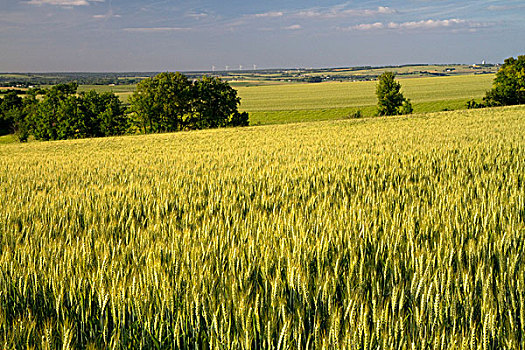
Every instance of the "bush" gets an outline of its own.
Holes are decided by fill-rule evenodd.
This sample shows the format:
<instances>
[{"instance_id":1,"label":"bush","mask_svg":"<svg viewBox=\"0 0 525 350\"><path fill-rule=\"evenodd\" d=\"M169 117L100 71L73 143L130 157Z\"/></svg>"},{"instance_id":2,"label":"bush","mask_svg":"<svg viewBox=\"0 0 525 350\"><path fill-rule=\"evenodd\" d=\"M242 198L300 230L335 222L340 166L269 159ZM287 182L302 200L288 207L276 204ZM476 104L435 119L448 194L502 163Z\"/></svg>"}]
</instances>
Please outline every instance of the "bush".
<instances>
[{"instance_id":1,"label":"bush","mask_svg":"<svg viewBox=\"0 0 525 350\"><path fill-rule=\"evenodd\" d=\"M467 102L467 109L476 109L485 107L486 106L482 103L484 102L477 102L473 99Z\"/></svg>"},{"instance_id":2,"label":"bush","mask_svg":"<svg viewBox=\"0 0 525 350\"><path fill-rule=\"evenodd\" d=\"M358 119L363 117L362 111L360 110L358 110L349 115L348 116L347 118L350 119Z\"/></svg>"}]
</instances>

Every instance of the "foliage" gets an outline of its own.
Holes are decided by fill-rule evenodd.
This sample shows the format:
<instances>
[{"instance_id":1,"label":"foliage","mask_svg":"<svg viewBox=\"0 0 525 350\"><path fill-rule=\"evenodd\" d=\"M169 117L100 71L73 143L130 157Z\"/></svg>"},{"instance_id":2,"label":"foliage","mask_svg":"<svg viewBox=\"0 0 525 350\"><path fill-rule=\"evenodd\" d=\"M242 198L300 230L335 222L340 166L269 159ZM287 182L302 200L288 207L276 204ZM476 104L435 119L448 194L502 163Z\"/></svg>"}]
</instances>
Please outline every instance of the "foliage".
<instances>
[{"instance_id":1,"label":"foliage","mask_svg":"<svg viewBox=\"0 0 525 350\"><path fill-rule=\"evenodd\" d=\"M478 108L525 104L525 54L516 59L512 57L506 59L500 69L499 69L493 82L493 88L487 92L482 102L477 102L474 100L468 101L467 108L471 109Z\"/></svg>"},{"instance_id":2,"label":"foliage","mask_svg":"<svg viewBox=\"0 0 525 350\"><path fill-rule=\"evenodd\" d=\"M116 95L110 92L106 92L98 93L93 90L79 93L80 108L88 124L87 127L89 137L115 136L125 134L129 126L129 120L127 116L120 100Z\"/></svg>"},{"instance_id":3,"label":"foliage","mask_svg":"<svg viewBox=\"0 0 525 350\"><path fill-rule=\"evenodd\" d=\"M391 72L384 72L379 78L376 90L376 95L378 99L377 109L380 116L388 116L393 115L408 114L412 113L413 109L410 101L406 99L400 91L401 89L401 84L395 80L395 74Z\"/></svg>"},{"instance_id":4,"label":"foliage","mask_svg":"<svg viewBox=\"0 0 525 350\"><path fill-rule=\"evenodd\" d=\"M13 132L16 122L19 118L17 111L22 108L23 103L22 98L18 96L17 92L13 91L9 91L0 101L0 135L4 135Z\"/></svg>"},{"instance_id":5,"label":"foliage","mask_svg":"<svg viewBox=\"0 0 525 350\"><path fill-rule=\"evenodd\" d=\"M497 73L494 81L492 90L488 91L484 100L484 104L487 106L495 106L516 105L525 103L525 55L519 57L516 59L512 57L505 60L504 63Z\"/></svg>"},{"instance_id":6,"label":"foliage","mask_svg":"<svg viewBox=\"0 0 525 350\"><path fill-rule=\"evenodd\" d=\"M128 121L121 103L117 96L108 92L99 94L95 91L91 91L77 95L76 91L79 86L75 83L56 85L45 91L41 102L36 102L36 107L29 116L29 123L31 132L38 140L49 140L70 139L119 135L125 133L128 127Z\"/></svg>"},{"instance_id":7,"label":"foliage","mask_svg":"<svg viewBox=\"0 0 525 350\"><path fill-rule=\"evenodd\" d=\"M141 125L143 132L150 133L176 131L186 129L197 129L230 126L243 126L248 124L248 113L238 113L238 107L240 100L236 91L225 82L218 78L210 78L205 76L201 79L192 82L185 76L180 73L170 73L166 72L158 75L150 79L146 79L138 84L135 92L130 99L131 109L135 114L135 120Z\"/></svg>"},{"instance_id":8,"label":"foliage","mask_svg":"<svg viewBox=\"0 0 525 350\"><path fill-rule=\"evenodd\" d=\"M413 107L411 103L410 99L405 99L399 109L399 114L404 115L413 113Z\"/></svg>"},{"instance_id":9,"label":"foliage","mask_svg":"<svg viewBox=\"0 0 525 350\"><path fill-rule=\"evenodd\" d=\"M70 141L55 143L8 144L0 146L0 203L0 234L0 348L69 348L318 349L429 349L516 349L525 348L525 267L524 260L525 208L525 107L443 113L424 117L307 123L256 128Z\"/></svg>"},{"instance_id":10,"label":"foliage","mask_svg":"<svg viewBox=\"0 0 525 350\"><path fill-rule=\"evenodd\" d=\"M189 117L191 110L191 102L193 98L192 84L187 77L178 72L176 73L167 72L144 80L138 84L136 90L131 97L129 101L131 106L131 110L135 113L137 122L141 125L143 132L150 133L177 131L182 129L185 121Z\"/></svg>"},{"instance_id":11,"label":"foliage","mask_svg":"<svg viewBox=\"0 0 525 350\"><path fill-rule=\"evenodd\" d=\"M27 97L23 98L19 97L16 91L9 91L6 95L0 102L0 135L4 135L14 133L20 142L26 142L29 135L29 130L27 122L27 116L31 109L31 104L35 102L36 98L32 92L28 92Z\"/></svg>"},{"instance_id":12,"label":"foliage","mask_svg":"<svg viewBox=\"0 0 525 350\"><path fill-rule=\"evenodd\" d=\"M477 102L477 101L473 99L468 101L467 102L467 109L473 109L484 108L485 106L486 105L482 102Z\"/></svg>"},{"instance_id":13,"label":"foliage","mask_svg":"<svg viewBox=\"0 0 525 350\"><path fill-rule=\"evenodd\" d=\"M220 79L205 76L200 80L195 81L193 85L195 99L193 102L192 116L186 125L191 128L199 129L232 126L247 126L249 122L247 112L239 113L238 108L240 100L235 89L231 88L228 83Z\"/></svg>"}]
</instances>

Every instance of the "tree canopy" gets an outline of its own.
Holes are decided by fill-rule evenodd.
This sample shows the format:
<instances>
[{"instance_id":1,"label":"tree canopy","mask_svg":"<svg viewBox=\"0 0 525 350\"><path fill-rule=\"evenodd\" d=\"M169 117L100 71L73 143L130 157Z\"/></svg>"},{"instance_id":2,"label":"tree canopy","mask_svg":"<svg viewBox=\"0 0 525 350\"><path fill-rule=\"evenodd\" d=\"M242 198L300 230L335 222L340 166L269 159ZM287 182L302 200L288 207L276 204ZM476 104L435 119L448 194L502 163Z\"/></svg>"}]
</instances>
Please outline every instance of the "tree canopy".
<instances>
[{"instance_id":1,"label":"tree canopy","mask_svg":"<svg viewBox=\"0 0 525 350\"><path fill-rule=\"evenodd\" d=\"M401 92L401 84L395 80L395 73L389 72L385 72L379 77L379 81L376 89L376 93L378 100L378 115L383 116L406 114L412 113L413 109L410 100L406 99Z\"/></svg>"},{"instance_id":2,"label":"tree canopy","mask_svg":"<svg viewBox=\"0 0 525 350\"><path fill-rule=\"evenodd\" d=\"M23 105L23 98L19 97L16 91L9 91L0 101L0 134L5 134L13 132L15 125L17 117L17 111L21 109Z\"/></svg>"},{"instance_id":3,"label":"tree canopy","mask_svg":"<svg viewBox=\"0 0 525 350\"><path fill-rule=\"evenodd\" d=\"M493 83L493 88L489 91L487 93L484 99L484 104L487 106L499 106L523 104L525 103L525 54L516 59L512 57L505 60L504 63L497 73Z\"/></svg>"},{"instance_id":4,"label":"tree canopy","mask_svg":"<svg viewBox=\"0 0 525 350\"><path fill-rule=\"evenodd\" d=\"M137 89L130 99L131 104L129 109L125 108L119 98L112 92L99 93L94 90L77 93L78 83L59 84L47 89L38 90L34 89L29 90L24 98L19 97L16 91L8 92L0 101L0 134L15 132L21 141L25 141L31 135L40 140L74 139L78 138L112 136L141 131L146 133L167 132L190 129L197 129L248 125L248 114L239 112L238 108L240 101L236 91L219 78L204 77L199 80L191 81L185 76L179 73L163 73L138 83Z\"/></svg>"},{"instance_id":5,"label":"tree canopy","mask_svg":"<svg viewBox=\"0 0 525 350\"><path fill-rule=\"evenodd\" d=\"M180 73L174 73L166 72L140 82L130 100L130 108L134 115L134 119L144 132L148 133L176 131L187 129L198 129L231 126L243 126L248 125L248 113L240 113L237 108L241 101L236 92L228 83L218 78L204 77L199 80L191 81L185 76Z\"/></svg>"},{"instance_id":6,"label":"tree canopy","mask_svg":"<svg viewBox=\"0 0 525 350\"><path fill-rule=\"evenodd\" d=\"M117 96L110 92L98 93L94 90L77 94L78 85L74 83L56 85L45 91L41 101L37 103L32 112L28 114L27 123L36 139L46 140L69 139L91 137L98 137L118 135L125 133L128 128L128 120L121 102Z\"/></svg>"}]
</instances>

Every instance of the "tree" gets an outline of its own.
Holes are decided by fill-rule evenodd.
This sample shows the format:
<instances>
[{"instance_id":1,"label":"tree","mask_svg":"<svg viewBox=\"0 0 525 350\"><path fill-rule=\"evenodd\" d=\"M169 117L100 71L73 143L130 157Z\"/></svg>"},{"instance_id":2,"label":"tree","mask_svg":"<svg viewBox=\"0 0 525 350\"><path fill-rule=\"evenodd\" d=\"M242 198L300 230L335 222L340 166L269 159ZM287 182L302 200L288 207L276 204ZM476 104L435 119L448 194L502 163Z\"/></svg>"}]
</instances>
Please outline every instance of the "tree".
<instances>
[{"instance_id":1,"label":"tree","mask_svg":"<svg viewBox=\"0 0 525 350\"><path fill-rule=\"evenodd\" d=\"M523 104L525 103L525 54L516 59L512 57L506 59L501 67L498 71L494 80L492 90L488 91L483 101L483 105L488 106L499 106Z\"/></svg>"},{"instance_id":2,"label":"tree","mask_svg":"<svg viewBox=\"0 0 525 350\"><path fill-rule=\"evenodd\" d=\"M15 124L19 118L20 111L23 105L23 101L21 97L19 97L16 91L11 91L6 94L4 98L0 99L0 135L8 134L14 131Z\"/></svg>"},{"instance_id":3,"label":"tree","mask_svg":"<svg viewBox=\"0 0 525 350\"><path fill-rule=\"evenodd\" d=\"M77 83L56 85L45 91L42 99L39 103L34 96L33 103L28 105L28 129L37 139L46 140L72 139L81 138L120 135L126 132L128 127L128 121L121 103L117 96L110 92L100 94L93 90L76 95Z\"/></svg>"},{"instance_id":4,"label":"tree","mask_svg":"<svg viewBox=\"0 0 525 350\"><path fill-rule=\"evenodd\" d=\"M139 83L136 90L130 98L131 111L135 114L135 121L139 123L144 132L154 133L159 132L177 131L183 128L184 122L191 110L191 102L193 98L192 84L187 77L178 72L174 73L166 72L151 78L146 79Z\"/></svg>"},{"instance_id":5,"label":"tree","mask_svg":"<svg viewBox=\"0 0 525 350\"><path fill-rule=\"evenodd\" d=\"M193 87L194 92L193 111L192 116L187 126L195 129L212 128L231 126L248 126L248 113L238 113L238 106L240 103L240 99L237 95L237 91L231 87L228 83L223 81L219 78L213 78L205 76L200 80L194 82Z\"/></svg>"},{"instance_id":6,"label":"tree","mask_svg":"<svg viewBox=\"0 0 525 350\"><path fill-rule=\"evenodd\" d=\"M413 109L409 99L406 99L400 91L401 87L400 83L395 80L395 74L391 72L385 72L379 77L379 81L376 90L376 94L378 98L378 115L383 116L406 114L412 113Z\"/></svg>"},{"instance_id":7,"label":"tree","mask_svg":"<svg viewBox=\"0 0 525 350\"><path fill-rule=\"evenodd\" d=\"M135 121L144 132L148 133L176 131L186 129L198 129L231 126L243 126L248 125L248 113L239 113L238 108L240 101L236 91L225 82L218 78L204 77L200 80L192 82L185 76L178 73L162 73L152 78L144 80L138 84L136 90L130 99L130 107Z\"/></svg>"},{"instance_id":8,"label":"tree","mask_svg":"<svg viewBox=\"0 0 525 350\"><path fill-rule=\"evenodd\" d=\"M70 84L58 84L44 91L43 99L37 105L30 117L30 121L32 132L36 139L43 140L53 140L83 137L85 134L85 128L82 124L78 114L77 98L75 94L78 86L75 82Z\"/></svg>"},{"instance_id":9,"label":"tree","mask_svg":"<svg viewBox=\"0 0 525 350\"><path fill-rule=\"evenodd\" d=\"M80 102L80 107L86 121L87 133L89 137L99 137L121 135L125 133L130 125L124 109L120 100L114 93L110 92L97 93L94 89L89 91L80 93L78 98Z\"/></svg>"}]
</instances>

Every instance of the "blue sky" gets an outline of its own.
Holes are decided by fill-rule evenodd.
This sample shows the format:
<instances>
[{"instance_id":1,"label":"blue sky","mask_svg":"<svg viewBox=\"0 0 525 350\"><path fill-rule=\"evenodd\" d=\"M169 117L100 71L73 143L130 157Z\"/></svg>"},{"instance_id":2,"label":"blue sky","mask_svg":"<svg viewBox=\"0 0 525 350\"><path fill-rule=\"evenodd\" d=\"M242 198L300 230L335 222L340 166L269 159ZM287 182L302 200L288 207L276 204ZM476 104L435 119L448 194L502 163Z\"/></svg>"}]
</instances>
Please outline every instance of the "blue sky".
<instances>
[{"instance_id":1,"label":"blue sky","mask_svg":"<svg viewBox=\"0 0 525 350\"><path fill-rule=\"evenodd\" d=\"M500 62L507 57L525 53L525 2L488 0L470 1L425 0L355 1L268 0L264 1L244 0L223 1L211 0L176 1L96 0L0 0L0 71L122 71L211 70L213 65L217 70L247 68L292 67L322 67L419 63L451 63Z\"/></svg>"}]
</instances>

